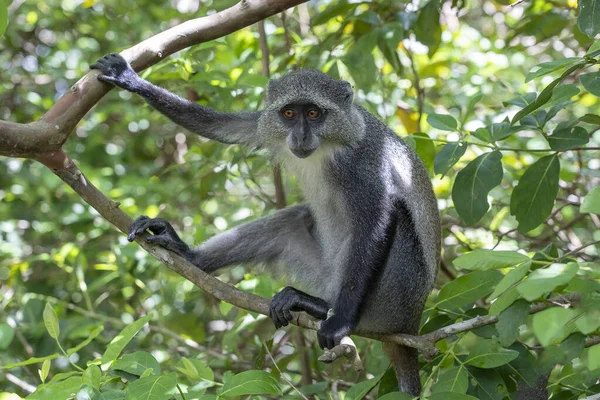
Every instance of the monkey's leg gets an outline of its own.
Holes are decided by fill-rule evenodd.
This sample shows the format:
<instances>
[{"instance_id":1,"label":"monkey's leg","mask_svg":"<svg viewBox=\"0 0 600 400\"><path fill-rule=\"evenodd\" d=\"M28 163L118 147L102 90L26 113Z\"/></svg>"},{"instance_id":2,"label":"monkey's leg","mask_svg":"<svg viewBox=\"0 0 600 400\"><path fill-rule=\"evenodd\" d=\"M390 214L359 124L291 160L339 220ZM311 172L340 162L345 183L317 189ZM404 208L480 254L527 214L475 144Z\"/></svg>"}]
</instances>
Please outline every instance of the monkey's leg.
<instances>
[{"instance_id":1,"label":"monkey's leg","mask_svg":"<svg viewBox=\"0 0 600 400\"><path fill-rule=\"evenodd\" d=\"M270 306L270 316L274 322L277 329L286 325L294 319L290 311L304 311L315 318L325 320L330 307L325 300L309 295L292 287L288 286L283 289L272 298Z\"/></svg>"}]
</instances>

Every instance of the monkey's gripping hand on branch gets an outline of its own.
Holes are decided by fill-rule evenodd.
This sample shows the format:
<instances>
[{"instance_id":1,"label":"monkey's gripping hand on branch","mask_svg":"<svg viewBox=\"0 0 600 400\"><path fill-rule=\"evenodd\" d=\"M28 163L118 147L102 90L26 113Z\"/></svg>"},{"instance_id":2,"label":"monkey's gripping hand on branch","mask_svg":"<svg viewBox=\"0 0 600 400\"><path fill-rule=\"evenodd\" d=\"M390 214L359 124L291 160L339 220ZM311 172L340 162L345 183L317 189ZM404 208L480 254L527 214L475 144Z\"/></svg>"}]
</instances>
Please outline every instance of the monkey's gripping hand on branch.
<instances>
[{"instance_id":1,"label":"monkey's gripping hand on branch","mask_svg":"<svg viewBox=\"0 0 600 400\"><path fill-rule=\"evenodd\" d=\"M141 79L126 60L122 56L117 53L110 53L97 60L95 63L90 65L90 69L98 69L103 73L98 76L98 80L118 86L126 90L134 92L138 89Z\"/></svg>"},{"instance_id":2,"label":"monkey's gripping hand on branch","mask_svg":"<svg viewBox=\"0 0 600 400\"><path fill-rule=\"evenodd\" d=\"M335 314L326 320L321 322L320 328L317 332L317 335L320 347L324 349L332 349L339 344L344 337L349 336L355 325L342 313L340 314Z\"/></svg>"},{"instance_id":3,"label":"monkey's gripping hand on branch","mask_svg":"<svg viewBox=\"0 0 600 400\"><path fill-rule=\"evenodd\" d=\"M137 236L148 230L154 234L145 236L145 242L157 244L168 250L170 250L189 260L191 251L188 245L181 240L169 222L163 219L158 218L152 219L146 216L139 216L132 224L129 230L127 239L131 242L134 241Z\"/></svg>"}]
</instances>

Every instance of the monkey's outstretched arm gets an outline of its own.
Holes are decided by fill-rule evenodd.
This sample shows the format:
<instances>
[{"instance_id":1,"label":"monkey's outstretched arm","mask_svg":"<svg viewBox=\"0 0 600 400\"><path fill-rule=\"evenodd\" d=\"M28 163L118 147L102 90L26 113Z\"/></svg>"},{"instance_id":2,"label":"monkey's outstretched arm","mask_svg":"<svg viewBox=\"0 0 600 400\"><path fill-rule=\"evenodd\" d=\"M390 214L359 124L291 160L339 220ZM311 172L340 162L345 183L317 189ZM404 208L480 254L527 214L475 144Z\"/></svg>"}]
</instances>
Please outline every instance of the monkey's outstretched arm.
<instances>
[{"instance_id":1,"label":"monkey's outstretched arm","mask_svg":"<svg viewBox=\"0 0 600 400\"><path fill-rule=\"evenodd\" d=\"M124 58L116 53L107 54L89 67L102 71L102 75L97 76L99 80L110 83L140 95L153 107L179 125L193 132L210 139L225 143L238 143L259 148L262 144L257 132L258 120L261 112L222 113L184 99L139 77Z\"/></svg>"},{"instance_id":2,"label":"monkey's outstretched arm","mask_svg":"<svg viewBox=\"0 0 600 400\"><path fill-rule=\"evenodd\" d=\"M359 321L361 309L366 299L369 289L373 287L386 262L393 241L397 223L395 208L395 201L384 194L378 194L374 190L370 197L348 202L353 205L349 209L353 219L353 233L342 282L336 301L333 307L334 315L322 323L320 329L317 333L320 347L330 349L339 344L342 338L350 334Z\"/></svg>"}]
</instances>

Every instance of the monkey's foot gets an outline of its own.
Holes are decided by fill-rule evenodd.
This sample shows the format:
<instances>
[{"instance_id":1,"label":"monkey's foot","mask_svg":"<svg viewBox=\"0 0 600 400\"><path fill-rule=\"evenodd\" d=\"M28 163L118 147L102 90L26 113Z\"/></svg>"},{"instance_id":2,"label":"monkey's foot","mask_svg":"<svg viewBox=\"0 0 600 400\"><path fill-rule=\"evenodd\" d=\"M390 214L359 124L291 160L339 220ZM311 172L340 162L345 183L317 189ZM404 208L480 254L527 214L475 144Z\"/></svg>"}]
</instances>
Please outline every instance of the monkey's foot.
<instances>
[{"instance_id":1,"label":"monkey's foot","mask_svg":"<svg viewBox=\"0 0 600 400\"><path fill-rule=\"evenodd\" d=\"M303 311L316 318L321 319L326 319L329 308L328 303L319 298L309 295L294 288L287 286L271 299L269 316L271 317L277 329L288 325L293 319L292 311L298 312Z\"/></svg>"},{"instance_id":2,"label":"monkey's foot","mask_svg":"<svg viewBox=\"0 0 600 400\"><path fill-rule=\"evenodd\" d=\"M157 244L182 256L187 259L191 251L188 245L181 240L169 222L163 219L159 218L152 219L146 216L139 216L132 224L129 230L127 239L131 242L135 240L137 236L148 230L154 234L145 237L145 241L149 243Z\"/></svg>"}]
</instances>

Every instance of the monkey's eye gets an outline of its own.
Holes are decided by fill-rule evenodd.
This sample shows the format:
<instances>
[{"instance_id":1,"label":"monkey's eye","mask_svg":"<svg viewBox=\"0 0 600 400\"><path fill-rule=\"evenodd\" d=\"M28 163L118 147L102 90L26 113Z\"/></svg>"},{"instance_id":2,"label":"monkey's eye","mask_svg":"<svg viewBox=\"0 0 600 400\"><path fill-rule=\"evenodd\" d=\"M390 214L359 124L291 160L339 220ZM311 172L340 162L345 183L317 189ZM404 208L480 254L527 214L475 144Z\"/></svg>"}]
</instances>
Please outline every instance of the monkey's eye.
<instances>
[{"instance_id":1,"label":"monkey's eye","mask_svg":"<svg viewBox=\"0 0 600 400\"><path fill-rule=\"evenodd\" d=\"M308 118L312 119L316 119L320 117L321 116L321 112L317 109L311 109L309 110L308 110L307 114L306 114Z\"/></svg>"},{"instance_id":2,"label":"monkey's eye","mask_svg":"<svg viewBox=\"0 0 600 400\"><path fill-rule=\"evenodd\" d=\"M282 112L283 116L287 119L291 119L295 117L296 114L294 110L290 109L284 109Z\"/></svg>"}]
</instances>

